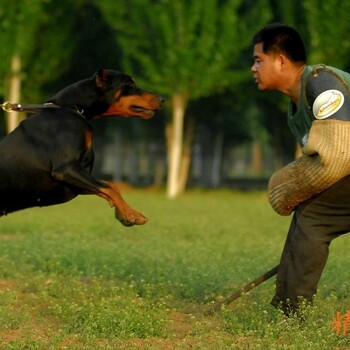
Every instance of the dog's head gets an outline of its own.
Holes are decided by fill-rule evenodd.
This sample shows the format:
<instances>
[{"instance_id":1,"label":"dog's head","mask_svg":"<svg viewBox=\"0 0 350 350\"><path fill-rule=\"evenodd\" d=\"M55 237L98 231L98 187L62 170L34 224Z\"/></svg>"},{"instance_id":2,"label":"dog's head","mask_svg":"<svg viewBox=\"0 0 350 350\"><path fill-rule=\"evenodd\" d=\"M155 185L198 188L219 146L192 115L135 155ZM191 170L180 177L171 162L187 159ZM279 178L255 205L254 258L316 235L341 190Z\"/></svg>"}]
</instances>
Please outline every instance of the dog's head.
<instances>
[{"instance_id":1,"label":"dog's head","mask_svg":"<svg viewBox=\"0 0 350 350\"><path fill-rule=\"evenodd\" d=\"M101 101L108 104L108 108L100 114L95 116L95 118L106 116L124 116L122 117L136 116L145 119L150 119L161 106L164 101L164 98L149 92L144 91L136 85L131 76L114 70L100 69L95 75L95 83L100 95Z\"/></svg>"}]
</instances>

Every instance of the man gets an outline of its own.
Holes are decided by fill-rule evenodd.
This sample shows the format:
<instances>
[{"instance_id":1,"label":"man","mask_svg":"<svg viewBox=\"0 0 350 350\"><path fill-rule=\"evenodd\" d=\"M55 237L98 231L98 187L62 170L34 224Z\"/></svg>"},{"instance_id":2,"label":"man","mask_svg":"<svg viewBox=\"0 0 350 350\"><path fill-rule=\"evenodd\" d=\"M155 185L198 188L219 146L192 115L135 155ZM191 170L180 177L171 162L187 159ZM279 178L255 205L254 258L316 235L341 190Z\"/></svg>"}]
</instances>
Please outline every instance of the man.
<instances>
[{"instance_id":1,"label":"man","mask_svg":"<svg viewBox=\"0 0 350 350\"><path fill-rule=\"evenodd\" d=\"M335 238L350 231L350 165L350 75L338 69L322 65L307 66L305 49L302 39L296 30L284 24L269 24L253 36L254 54L254 63L251 69L259 90L276 90L289 97L288 124L297 141L302 147L303 154L293 162L280 170L271 177L269 184L269 199L273 208L281 215L289 215L293 210L294 213L278 270L275 295L271 303L280 308L287 314L297 312L301 301L311 303L328 256L329 243Z\"/></svg>"}]
</instances>

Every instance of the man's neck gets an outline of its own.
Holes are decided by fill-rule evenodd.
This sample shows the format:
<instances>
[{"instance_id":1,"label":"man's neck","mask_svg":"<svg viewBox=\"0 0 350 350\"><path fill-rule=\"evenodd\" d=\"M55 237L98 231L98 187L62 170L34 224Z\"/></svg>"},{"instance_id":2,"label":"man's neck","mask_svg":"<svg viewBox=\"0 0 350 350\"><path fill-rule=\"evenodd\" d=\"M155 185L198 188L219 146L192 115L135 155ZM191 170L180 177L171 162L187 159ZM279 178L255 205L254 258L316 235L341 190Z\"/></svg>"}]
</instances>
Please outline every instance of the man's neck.
<instances>
[{"instance_id":1,"label":"man's neck","mask_svg":"<svg viewBox=\"0 0 350 350\"><path fill-rule=\"evenodd\" d=\"M302 74L304 70L305 66L306 65L302 65L298 66L295 66L288 76L286 77L284 87L281 87L280 92L281 92L287 96L288 96L297 106L300 99L301 91Z\"/></svg>"}]
</instances>

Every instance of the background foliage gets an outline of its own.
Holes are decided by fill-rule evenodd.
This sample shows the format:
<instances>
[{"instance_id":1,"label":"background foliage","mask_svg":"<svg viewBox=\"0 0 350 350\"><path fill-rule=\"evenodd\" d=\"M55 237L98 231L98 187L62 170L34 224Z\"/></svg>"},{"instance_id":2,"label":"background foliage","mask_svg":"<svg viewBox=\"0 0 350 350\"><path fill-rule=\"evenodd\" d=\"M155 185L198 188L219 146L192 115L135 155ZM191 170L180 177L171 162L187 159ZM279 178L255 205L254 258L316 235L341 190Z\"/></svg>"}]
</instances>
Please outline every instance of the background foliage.
<instances>
[{"instance_id":1,"label":"background foliage","mask_svg":"<svg viewBox=\"0 0 350 350\"><path fill-rule=\"evenodd\" d=\"M213 150L212 159L221 173L217 175L211 165L207 178L196 178L194 165L189 171L191 180L201 184L215 185L210 177L220 177L219 182L230 176L224 161L237 157L237 146L249 149L251 153L247 158L253 163L253 151L258 149L263 166L248 164L254 176L264 176L293 159L295 144L287 128L285 117L287 101L279 95L257 92L250 74L250 67L252 63L250 39L253 33L266 23L273 21L285 22L296 27L304 37L309 57L309 63L326 63L344 69L349 67L350 40L348 36L350 26L347 16L350 5L346 2L307 0L300 1L288 0L282 2L274 0L175 1L165 0L100 1L88 0L61 1L47 0L20 0L15 2L4 0L0 9L0 36L1 46L0 77L3 83L0 87L0 94L5 100L11 74L11 60L14 55L19 55L22 63L21 78L22 83L21 102L40 103L68 84L91 75L100 66L120 69L132 74L141 85L164 95L168 99L164 110L150 123L130 123L103 121L96 128L100 143L104 140L113 142L119 131L129 133L141 140L147 140L151 134L158 135L160 143L157 147L167 148L166 140L174 112L175 97L180 95L183 101L183 142L191 138L194 148L189 151L192 155L198 150L200 162L211 163L205 158ZM0 130L5 135L3 117Z\"/></svg>"}]
</instances>

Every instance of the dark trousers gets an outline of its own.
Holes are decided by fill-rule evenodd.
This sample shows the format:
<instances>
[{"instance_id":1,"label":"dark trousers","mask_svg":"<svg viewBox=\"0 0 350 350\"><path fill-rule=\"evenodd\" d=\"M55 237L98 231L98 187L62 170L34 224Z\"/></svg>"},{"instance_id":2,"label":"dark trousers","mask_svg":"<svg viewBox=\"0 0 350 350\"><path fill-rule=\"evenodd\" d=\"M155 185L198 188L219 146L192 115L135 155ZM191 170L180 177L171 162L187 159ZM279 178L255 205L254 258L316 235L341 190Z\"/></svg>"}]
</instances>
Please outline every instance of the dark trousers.
<instances>
[{"instance_id":1,"label":"dark trousers","mask_svg":"<svg viewBox=\"0 0 350 350\"><path fill-rule=\"evenodd\" d=\"M325 191L315 196L298 206L295 211L282 255L276 281L276 292L271 304L282 309L286 313L297 310L300 298L312 303L313 296L317 293L317 286L328 257L330 242L335 238L350 231L350 176L347 176Z\"/></svg>"}]
</instances>

